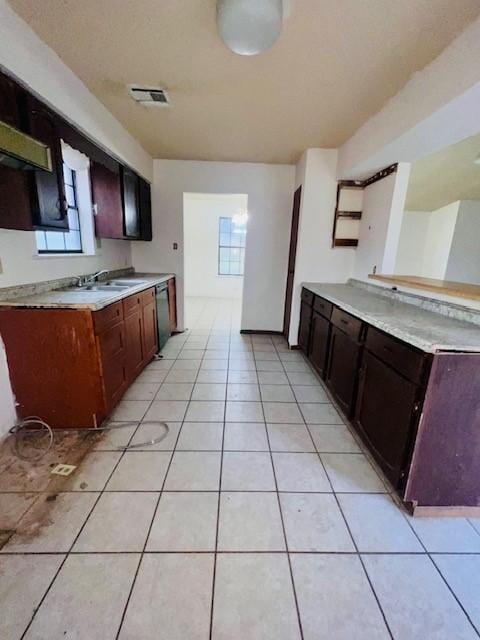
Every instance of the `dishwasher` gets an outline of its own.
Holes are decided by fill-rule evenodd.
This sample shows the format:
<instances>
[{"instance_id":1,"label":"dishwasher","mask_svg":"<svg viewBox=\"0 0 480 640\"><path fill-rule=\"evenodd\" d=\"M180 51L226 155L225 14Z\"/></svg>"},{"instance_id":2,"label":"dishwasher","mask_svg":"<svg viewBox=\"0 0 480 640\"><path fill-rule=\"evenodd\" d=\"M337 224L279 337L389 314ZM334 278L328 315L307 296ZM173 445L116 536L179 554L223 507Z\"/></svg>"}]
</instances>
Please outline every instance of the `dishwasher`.
<instances>
[{"instance_id":1,"label":"dishwasher","mask_svg":"<svg viewBox=\"0 0 480 640\"><path fill-rule=\"evenodd\" d=\"M171 334L170 325L168 290L168 284L166 282L155 286L157 321L158 351L160 352L168 340Z\"/></svg>"}]
</instances>

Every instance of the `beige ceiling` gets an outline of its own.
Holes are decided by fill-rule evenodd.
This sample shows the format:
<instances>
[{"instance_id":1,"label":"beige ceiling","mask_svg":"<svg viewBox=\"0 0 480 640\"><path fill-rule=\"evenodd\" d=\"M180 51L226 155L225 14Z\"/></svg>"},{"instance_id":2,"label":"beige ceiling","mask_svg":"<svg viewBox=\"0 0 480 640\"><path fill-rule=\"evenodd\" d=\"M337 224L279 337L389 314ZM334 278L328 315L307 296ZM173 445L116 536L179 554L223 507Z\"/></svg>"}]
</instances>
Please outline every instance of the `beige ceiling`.
<instances>
[{"instance_id":1,"label":"beige ceiling","mask_svg":"<svg viewBox=\"0 0 480 640\"><path fill-rule=\"evenodd\" d=\"M457 200L480 200L480 164L473 163L480 153L480 134L464 140L416 162L412 167L407 195L406 210L427 211L435 210Z\"/></svg>"},{"instance_id":2,"label":"beige ceiling","mask_svg":"<svg viewBox=\"0 0 480 640\"><path fill-rule=\"evenodd\" d=\"M279 41L268 51L253 57L238 56L226 49L216 32L215 0L11 0L10 4L35 30L154 157L287 163L296 161L303 150L309 147L338 147L406 83L411 74L427 65L480 11L479 0L294 0ZM134 104L127 94L126 85L132 83L160 85L169 91L173 105L170 109L150 109Z\"/></svg>"}]
</instances>

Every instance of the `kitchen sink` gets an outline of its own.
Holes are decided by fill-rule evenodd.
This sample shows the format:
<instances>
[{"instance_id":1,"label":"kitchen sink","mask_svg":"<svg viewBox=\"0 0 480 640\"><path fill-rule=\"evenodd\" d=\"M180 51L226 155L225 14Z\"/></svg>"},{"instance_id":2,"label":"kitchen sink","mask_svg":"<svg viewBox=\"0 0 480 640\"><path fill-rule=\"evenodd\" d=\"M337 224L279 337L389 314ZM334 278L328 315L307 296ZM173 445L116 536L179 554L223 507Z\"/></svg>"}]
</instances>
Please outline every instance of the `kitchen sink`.
<instances>
[{"instance_id":1,"label":"kitchen sink","mask_svg":"<svg viewBox=\"0 0 480 640\"><path fill-rule=\"evenodd\" d=\"M139 279L121 279L119 280L112 280L105 283L104 282L105 286L134 286L143 284L146 281Z\"/></svg>"},{"instance_id":2,"label":"kitchen sink","mask_svg":"<svg viewBox=\"0 0 480 640\"><path fill-rule=\"evenodd\" d=\"M94 283L86 285L80 286L75 286L66 288L65 290L71 292L86 292L90 291L95 292L101 291L120 292L125 290L131 288L131 285L125 284L124 285L103 283L101 284Z\"/></svg>"}]
</instances>

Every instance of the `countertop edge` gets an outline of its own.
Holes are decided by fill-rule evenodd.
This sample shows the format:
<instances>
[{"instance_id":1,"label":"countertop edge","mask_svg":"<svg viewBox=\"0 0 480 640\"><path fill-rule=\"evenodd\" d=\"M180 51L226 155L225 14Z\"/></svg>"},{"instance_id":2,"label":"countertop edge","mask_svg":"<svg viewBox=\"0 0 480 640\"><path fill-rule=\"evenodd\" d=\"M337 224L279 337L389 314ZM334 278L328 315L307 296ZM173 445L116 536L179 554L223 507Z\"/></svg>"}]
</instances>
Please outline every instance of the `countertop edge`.
<instances>
[{"instance_id":1,"label":"countertop edge","mask_svg":"<svg viewBox=\"0 0 480 640\"><path fill-rule=\"evenodd\" d=\"M8 307L38 309L73 309L98 311L125 298L167 281L172 278L175 278L175 274L167 274L156 276L152 274L141 273L143 274L132 274L129 279L146 277L150 279L136 286L129 287L128 289L110 296L101 301L93 302L40 302L25 301L25 298L30 298L34 296L19 297L15 299L0 301L0 307ZM39 296L61 291L57 289L37 295Z\"/></svg>"},{"instance_id":2,"label":"countertop edge","mask_svg":"<svg viewBox=\"0 0 480 640\"><path fill-rule=\"evenodd\" d=\"M343 283L321 283L303 282L301 286L308 290L315 295L319 295L348 313L402 341L427 353L435 353L444 351L453 352L464 352L480 353L480 346L475 346L463 345L439 344L427 342L413 335L398 329L389 324L383 322L373 315L360 311L355 307L331 294L322 290L322 284L336 284L344 286L353 286ZM401 304L409 304L405 302Z\"/></svg>"}]
</instances>

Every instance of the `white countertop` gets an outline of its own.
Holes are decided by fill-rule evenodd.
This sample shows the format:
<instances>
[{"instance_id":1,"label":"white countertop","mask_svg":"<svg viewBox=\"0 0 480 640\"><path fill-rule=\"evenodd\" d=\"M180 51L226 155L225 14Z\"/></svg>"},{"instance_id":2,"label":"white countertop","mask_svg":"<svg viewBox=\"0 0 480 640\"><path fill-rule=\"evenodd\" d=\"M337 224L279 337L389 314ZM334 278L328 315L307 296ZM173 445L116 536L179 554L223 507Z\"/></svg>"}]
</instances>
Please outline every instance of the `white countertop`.
<instances>
[{"instance_id":1,"label":"white countertop","mask_svg":"<svg viewBox=\"0 0 480 640\"><path fill-rule=\"evenodd\" d=\"M303 283L303 287L331 302L345 311L359 318L369 324L418 348L423 351L433 353L440 351L453 351L480 352L480 329L478 325L446 316L397 300L394 294L390 296L379 295L360 287L348 284Z\"/></svg>"},{"instance_id":2,"label":"white countertop","mask_svg":"<svg viewBox=\"0 0 480 640\"><path fill-rule=\"evenodd\" d=\"M103 291L85 290L81 288L74 290L58 289L32 295L20 297L13 299L0 301L0 306L31 308L49 308L88 309L96 311L133 294L162 283L175 276L171 274L153 274L135 273L127 276L113 278L117 281L139 282L121 290Z\"/></svg>"}]
</instances>

